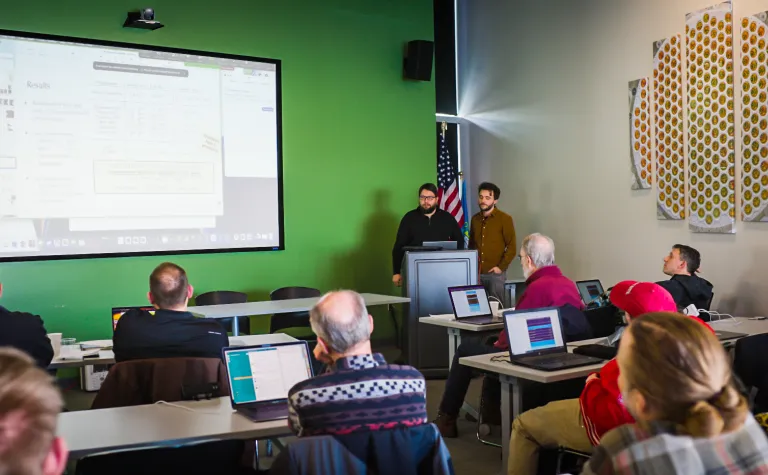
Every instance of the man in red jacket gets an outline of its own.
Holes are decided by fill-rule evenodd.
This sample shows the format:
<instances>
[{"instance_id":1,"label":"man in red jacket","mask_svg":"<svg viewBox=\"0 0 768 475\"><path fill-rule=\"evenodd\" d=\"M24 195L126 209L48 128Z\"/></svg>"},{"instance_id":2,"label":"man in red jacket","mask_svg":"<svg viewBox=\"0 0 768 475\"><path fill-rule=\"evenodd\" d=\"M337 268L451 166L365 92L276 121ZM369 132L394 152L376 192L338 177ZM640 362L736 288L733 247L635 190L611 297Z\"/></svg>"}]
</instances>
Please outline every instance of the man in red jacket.
<instances>
[{"instance_id":1,"label":"man in red jacket","mask_svg":"<svg viewBox=\"0 0 768 475\"><path fill-rule=\"evenodd\" d=\"M539 453L540 448L552 448L563 446L583 452L591 452L593 446L597 445L603 434L616 427L634 421L624 406L618 384L619 371L616 359L611 359L600 372L589 375L580 398L552 402L544 406L525 412L513 422L508 469L510 475L537 474ZM644 314L654 312L677 312L677 306L670 293L656 283L624 281L613 287L610 293L610 300L615 306L624 311L627 321Z\"/></svg>"},{"instance_id":2,"label":"man in red jacket","mask_svg":"<svg viewBox=\"0 0 768 475\"><path fill-rule=\"evenodd\" d=\"M546 307L562 307L569 304L579 310L583 310L584 306L575 283L563 275L559 268L555 265L554 252L554 244L552 238L536 233L528 236L524 239L520 251L520 256L523 273L526 278L526 289L515 309L532 309ZM460 365L457 360L462 357L494 353L508 349L508 342L506 332L502 330L496 343L492 345L468 341L463 343L458 347L453 360L437 418L434 422L438 427L443 437L458 437L456 420L465 397L472 377L472 368ZM500 393L500 389L489 389L489 392ZM568 325L564 319L564 327ZM581 318L585 318L580 311Z\"/></svg>"}]
</instances>

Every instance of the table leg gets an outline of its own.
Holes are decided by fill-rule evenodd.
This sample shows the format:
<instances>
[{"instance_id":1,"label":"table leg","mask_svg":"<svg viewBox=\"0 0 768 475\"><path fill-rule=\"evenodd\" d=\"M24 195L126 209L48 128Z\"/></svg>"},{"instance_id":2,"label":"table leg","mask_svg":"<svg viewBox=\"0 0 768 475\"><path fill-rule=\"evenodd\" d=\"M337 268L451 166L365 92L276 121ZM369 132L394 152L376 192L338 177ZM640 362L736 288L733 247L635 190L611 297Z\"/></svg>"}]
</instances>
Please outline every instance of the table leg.
<instances>
[{"instance_id":1,"label":"table leg","mask_svg":"<svg viewBox=\"0 0 768 475\"><path fill-rule=\"evenodd\" d=\"M232 332L233 336L239 336L239 318L237 317L233 317L232 322Z\"/></svg>"},{"instance_id":2,"label":"table leg","mask_svg":"<svg viewBox=\"0 0 768 475\"><path fill-rule=\"evenodd\" d=\"M402 340L403 337L400 331L399 324L397 320L396 311L394 305L390 304L388 306L388 311L392 320L395 333L395 344L398 349L402 349L404 343Z\"/></svg>"},{"instance_id":3,"label":"table leg","mask_svg":"<svg viewBox=\"0 0 768 475\"><path fill-rule=\"evenodd\" d=\"M522 394L523 390L519 381L514 377L504 375L500 375L500 379L502 395L501 407L502 425L502 472L505 473L508 465L510 437L511 435L511 424L513 420L519 416L522 405Z\"/></svg>"},{"instance_id":4,"label":"table leg","mask_svg":"<svg viewBox=\"0 0 768 475\"><path fill-rule=\"evenodd\" d=\"M448 336L449 362L449 370L450 370L456 351L458 347L461 343L461 330L453 328L447 328Z\"/></svg>"},{"instance_id":5,"label":"table leg","mask_svg":"<svg viewBox=\"0 0 768 475\"><path fill-rule=\"evenodd\" d=\"M448 336L449 360L449 371L452 364L456 351L461 342L461 330L453 328L447 328ZM478 420L479 415L476 409L464 400L461 410Z\"/></svg>"}]
</instances>

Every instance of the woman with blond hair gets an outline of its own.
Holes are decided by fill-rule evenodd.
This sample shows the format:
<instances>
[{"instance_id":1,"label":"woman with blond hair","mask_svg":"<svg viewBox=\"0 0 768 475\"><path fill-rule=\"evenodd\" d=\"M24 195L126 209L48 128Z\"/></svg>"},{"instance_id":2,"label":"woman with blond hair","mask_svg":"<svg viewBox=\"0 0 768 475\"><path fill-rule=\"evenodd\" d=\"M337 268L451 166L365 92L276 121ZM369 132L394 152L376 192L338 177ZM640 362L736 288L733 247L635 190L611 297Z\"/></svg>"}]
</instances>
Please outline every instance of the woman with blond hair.
<instances>
[{"instance_id":1,"label":"woman with blond hair","mask_svg":"<svg viewBox=\"0 0 768 475\"><path fill-rule=\"evenodd\" d=\"M604 435L582 474L669 474L673 473L696 474L768 474L768 441L750 413L745 399L734 386L729 359L717 337L705 327L689 319L666 313L651 313L633 320L624 333L617 357L620 372L619 385L626 407L637 423L621 426Z\"/></svg>"}]
</instances>

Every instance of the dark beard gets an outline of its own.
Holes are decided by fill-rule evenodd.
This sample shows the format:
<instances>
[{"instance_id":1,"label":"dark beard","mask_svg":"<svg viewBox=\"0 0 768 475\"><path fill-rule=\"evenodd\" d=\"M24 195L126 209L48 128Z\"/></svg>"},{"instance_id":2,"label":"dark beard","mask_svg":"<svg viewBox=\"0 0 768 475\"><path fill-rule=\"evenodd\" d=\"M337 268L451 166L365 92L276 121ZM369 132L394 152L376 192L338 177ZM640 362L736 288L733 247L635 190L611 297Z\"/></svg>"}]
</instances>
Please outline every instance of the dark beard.
<instances>
[{"instance_id":1,"label":"dark beard","mask_svg":"<svg viewBox=\"0 0 768 475\"><path fill-rule=\"evenodd\" d=\"M425 209L421 206L419 206L419 209L422 215L428 215L432 213L437 209L437 205L435 205L427 209Z\"/></svg>"}]
</instances>

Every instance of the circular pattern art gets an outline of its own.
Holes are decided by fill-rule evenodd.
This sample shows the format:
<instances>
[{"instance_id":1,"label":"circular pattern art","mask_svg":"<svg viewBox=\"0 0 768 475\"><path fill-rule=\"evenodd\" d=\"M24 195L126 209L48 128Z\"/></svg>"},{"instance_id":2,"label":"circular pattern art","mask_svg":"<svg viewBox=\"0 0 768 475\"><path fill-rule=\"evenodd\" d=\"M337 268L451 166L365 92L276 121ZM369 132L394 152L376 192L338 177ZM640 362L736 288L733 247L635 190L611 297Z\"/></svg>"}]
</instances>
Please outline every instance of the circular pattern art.
<instances>
[{"instance_id":1,"label":"circular pattern art","mask_svg":"<svg viewBox=\"0 0 768 475\"><path fill-rule=\"evenodd\" d=\"M768 204L768 111L766 110L768 85L767 59L768 29L764 18L756 17L749 17L741 19L742 45L749 45L746 53L742 55L742 138L742 200L741 205L742 219L746 221L768 220L765 215Z\"/></svg>"},{"instance_id":2,"label":"circular pattern art","mask_svg":"<svg viewBox=\"0 0 768 475\"><path fill-rule=\"evenodd\" d=\"M646 189L651 187L652 176L651 159L651 132L650 111L649 80L645 78L630 83L630 149L633 174L632 189Z\"/></svg>"},{"instance_id":3,"label":"circular pattern art","mask_svg":"<svg viewBox=\"0 0 768 475\"><path fill-rule=\"evenodd\" d=\"M733 65L732 52L732 15L729 5L687 15L686 36L688 56L688 105L690 193L690 224L693 231L709 231L732 232L735 212L734 197L735 178Z\"/></svg>"},{"instance_id":4,"label":"circular pattern art","mask_svg":"<svg viewBox=\"0 0 768 475\"><path fill-rule=\"evenodd\" d=\"M667 39L654 43L654 67L653 71L657 159L656 167L657 175L657 202L660 217L668 219L685 219L685 177L683 155L683 124L682 47L680 34Z\"/></svg>"}]
</instances>

